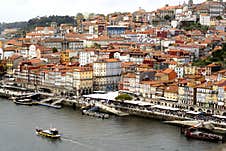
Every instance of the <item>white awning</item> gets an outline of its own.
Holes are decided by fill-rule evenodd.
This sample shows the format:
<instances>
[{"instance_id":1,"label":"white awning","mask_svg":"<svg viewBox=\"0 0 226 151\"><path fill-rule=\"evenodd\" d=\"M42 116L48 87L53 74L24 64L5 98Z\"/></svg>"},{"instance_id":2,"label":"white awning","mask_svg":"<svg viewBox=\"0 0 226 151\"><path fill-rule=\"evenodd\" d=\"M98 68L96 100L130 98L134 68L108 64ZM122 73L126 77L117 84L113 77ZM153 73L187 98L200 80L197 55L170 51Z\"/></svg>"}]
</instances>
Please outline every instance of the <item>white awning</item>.
<instances>
[{"instance_id":1,"label":"white awning","mask_svg":"<svg viewBox=\"0 0 226 151\"><path fill-rule=\"evenodd\" d=\"M154 105L153 108L157 108L166 110L177 111L180 109L176 108L165 106L158 105Z\"/></svg>"},{"instance_id":2,"label":"white awning","mask_svg":"<svg viewBox=\"0 0 226 151\"><path fill-rule=\"evenodd\" d=\"M226 116L216 115L211 115L214 117L221 118L222 119L226 119Z\"/></svg>"},{"instance_id":3,"label":"white awning","mask_svg":"<svg viewBox=\"0 0 226 151\"><path fill-rule=\"evenodd\" d=\"M119 96L118 95L118 91L114 92L109 92L106 94L95 94L83 95L83 97L96 99L111 100L115 100L115 97Z\"/></svg>"},{"instance_id":4,"label":"white awning","mask_svg":"<svg viewBox=\"0 0 226 151\"><path fill-rule=\"evenodd\" d=\"M190 114L192 114L197 115L201 113L201 112L189 111L185 113Z\"/></svg>"},{"instance_id":5,"label":"white awning","mask_svg":"<svg viewBox=\"0 0 226 151\"><path fill-rule=\"evenodd\" d=\"M219 107L220 106L223 106L224 104L224 102L218 102Z\"/></svg>"},{"instance_id":6,"label":"white awning","mask_svg":"<svg viewBox=\"0 0 226 151\"><path fill-rule=\"evenodd\" d=\"M148 106L155 105L149 102L139 101L131 101L127 100L123 102L136 105L143 106Z\"/></svg>"}]
</instances>

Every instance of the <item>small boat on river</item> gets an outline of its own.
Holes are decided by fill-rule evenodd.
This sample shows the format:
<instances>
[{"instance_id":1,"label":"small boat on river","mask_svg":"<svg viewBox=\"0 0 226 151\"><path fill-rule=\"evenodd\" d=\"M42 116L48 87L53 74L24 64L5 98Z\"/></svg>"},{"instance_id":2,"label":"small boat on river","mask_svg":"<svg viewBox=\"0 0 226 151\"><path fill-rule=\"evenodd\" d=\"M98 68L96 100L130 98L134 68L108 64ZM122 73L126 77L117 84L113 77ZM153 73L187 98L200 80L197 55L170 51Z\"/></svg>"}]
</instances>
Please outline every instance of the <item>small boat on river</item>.
<instances>
[{"instance_id":1,"label":"small boat on river","mask_svg":"<svg viewBox=\"0 0 226 151\"><path fill-rule=\"evenodd\" d=\"M189 138L197 139L201 140L210 141L218 142L219 141L223 141L223 136L208 132L203 131L196 128L188 128L188 129L184 131L186 132L184 132L186 137Z\"/></svg>"},{"instance_id":2,"label":"small boat on river","mask_svg":"<svg viewBox=\"0 0 226 151\"><path fill-rule=\"evenodd\" d=\"M184 135L188 138L203 140L207 141L218 142L220 141L223 142L225 141L225 134L221 135L213 132L214 128L215 127L209 124L210 125L204 125L203 122L199 123L198 125L190 127L184 130Z\"/></svg>"},{"instance_id":3,"label":"small boat on river","mask_svg":"<svg viewBox=\"0 0 226 151\"><path fill-rule=\"evenodd\" d=\"M32 105L33 103L31 99L14 99L13 102L20 105Z\"/></svg>"},{"instance_id":4,"label":"small boat on river","mask_svg":"<svg viewBox=\"0 0 226 151\"><path fill-rule=\"evenodd\" d=\"M61 136L56 128L52 128L45 130L36 128L36 134L42 136L55 139L62 137Z\"/></svg>"}]
</instances>

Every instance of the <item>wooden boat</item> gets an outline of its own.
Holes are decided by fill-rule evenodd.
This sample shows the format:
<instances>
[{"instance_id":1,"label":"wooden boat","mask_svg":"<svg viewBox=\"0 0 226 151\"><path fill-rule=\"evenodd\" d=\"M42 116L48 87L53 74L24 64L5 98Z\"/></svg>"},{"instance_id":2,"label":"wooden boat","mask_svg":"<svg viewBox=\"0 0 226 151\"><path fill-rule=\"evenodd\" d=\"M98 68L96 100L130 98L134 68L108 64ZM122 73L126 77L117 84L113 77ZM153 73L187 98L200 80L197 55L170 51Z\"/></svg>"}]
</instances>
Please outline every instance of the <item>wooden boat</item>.
<instances>
[{"instance_id":1,"label":"wooden boat","mask_svg":"<svg viewBox=\"0 0 226 151\"><path fill-rule=\"evenodd\" d=\"M31 99L14 99L13 102L20 105L32 105L33 104Z\"/></svg>"},{"instance_id":2,"label":"wooden boat","mask_svg":"<svg viewBox=\"0 0 226 151\"><path fill-rule=\"evenodd\" d=\"M42 136L50 138L54 138L54 139L62 137L61 136L56 128L49 128L51 129L44 130L40 129L36 129L36 134Z\"/></svg>"},{"instance_id":3,"label":"wooden boat","mask_svg":"<svg viewBox=\"0 0 226 151\"><path fill-rule=\"evenodd\" d=\"M216 134L215 134L212 132L206 129L194 127L190 127L190 128L185 129L184 134L187 138L197 139L201 140L210 141L216 142L220 141L224 141L224 137L220 135Z\"/></svg>"}]
</instances>

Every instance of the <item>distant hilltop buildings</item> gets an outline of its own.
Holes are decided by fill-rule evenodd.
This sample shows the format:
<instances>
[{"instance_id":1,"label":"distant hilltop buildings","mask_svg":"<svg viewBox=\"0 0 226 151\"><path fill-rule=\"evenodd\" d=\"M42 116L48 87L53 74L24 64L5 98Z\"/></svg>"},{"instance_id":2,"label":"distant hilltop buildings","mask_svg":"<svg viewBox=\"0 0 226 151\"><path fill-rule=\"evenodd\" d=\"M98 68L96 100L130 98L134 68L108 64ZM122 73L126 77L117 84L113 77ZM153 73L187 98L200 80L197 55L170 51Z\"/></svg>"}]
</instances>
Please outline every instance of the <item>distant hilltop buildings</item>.
<instances>
[{"instance_id":1,"label":"distant hilltop buildings","mask_svg":"<svg viewBox=\"0 0 226 151\"><path fill-rule=\"evenodd\" d=\"M118 91L121 93L128 93L145 101L166 106L190 109L197 109L208 112L220 114L225 111L226 105L226 61L225 46L226 34L225 30L226 22L226 3L222 1L211 1L209 0L199 4L195 4L190 0L186 3L175 6L166 5L163 7L151 12L147 12L141 9L132 13L128 12L123 13L119 12L113 13L107 15L97 14L90 14L86 19L82 14L78 14L74 24L52 22L49 26L38 26L28 32L21 33L22 37L15 37L13 32L6 33L7 30L2 33L7 38L1 41L0 49L1 65L5 65L6 72L15 78L15 83L21 86L29 88L38 89L44 88L59 94L72 94L78 96L92 93L95 91Z\"/></svg>"}]
</instances>

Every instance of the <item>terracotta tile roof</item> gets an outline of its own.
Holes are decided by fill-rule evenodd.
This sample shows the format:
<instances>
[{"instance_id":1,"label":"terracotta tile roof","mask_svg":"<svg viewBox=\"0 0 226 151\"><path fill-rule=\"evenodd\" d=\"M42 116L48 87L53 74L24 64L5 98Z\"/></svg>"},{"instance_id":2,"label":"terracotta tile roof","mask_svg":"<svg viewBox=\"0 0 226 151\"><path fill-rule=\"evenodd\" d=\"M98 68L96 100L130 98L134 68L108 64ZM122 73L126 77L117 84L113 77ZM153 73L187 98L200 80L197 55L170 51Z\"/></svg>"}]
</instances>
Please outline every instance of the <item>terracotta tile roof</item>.
<instances>
[{"instance_id":1,"label":"terracotta tile roof","mask_svg":"<svg viewBox=\"0 0 226 151\"><path fill-rule=\"evenodd\" d=\"M37 64L43 62L39 59L30 59L29 62L31 62L33 64Z\"/></svg>"},{"instance_id":2,"label":"terracotta tile roof","mask_svg":"<svg viewBox=\"0 0 226 151\"><path fill-rule=\"evenodd\" d=\"M6 42L7 45L22 46L22 43L20 42L16 39L12 39Z\"/></svg>"},{"instance_id":3,"label":"terracotta tile roof","mask_svg":"<svg viewBox=\"0 0 226 151\"><path fill-rule=\"evenodd\" d=\"M10 60L14 61L16 59L20 57L22 57L22 55L18 53L14 53L10 58Z\"/></svg>"},{"instance_id":4,"label":"terracotta tile roof","mask_svg":"<svg viewBox=\"0 0 226 151\"><path fill-rule=\"evenodd\" d=\"M214 83L216 84L214 85L218 85L216 86L221 87L226 86L226 80L222 80Z\"/></svg>"},{"instance_id":5,"label":"terracotta tile roof","mask_svg":"<svg viewBox=\"0 0 226 151\"><path fill-rule=\"evenodd\" d=\"M225 74L226 73L226 69L225 69L218 71L218 73Z\"/></svg>"},{"instance_id":6,"label":"terracotta tile roof","mask_svg":"<svg viewBox=\"0 0 226 151\"><path fill-rule=\"evenodd\" d=\"M161 84L162 82L157 80L153 81L151 80L149 81L141 81L141 84L145 84L152 85Z\"/></svg>"},{"instance_id":7,"label":"terracotta tile roof","mask_svg":"<svg viewBox=\"0 0 226 151\"><path fill-rule=\"evenodd\" d=\"M136 65L136 63L132 62L122 62L122 68L123 68Z\"/></svg>"},{"instance_id":8,"label":"terracotta tile roof","mask_svg":"<svg viewBox=\"0 0 226 151\"><path fill-rule=\"evenodd\" d=\"M156 11L161 11L172 10L180 8L182 8L182 6L180 5L176 5L178 6L166 6L159 9Z\"/></svg>"},{"instance_id":9,"label":"terracotta tile roof","mask_svg":"<svg viewBox=\"0 0 226 151\"><path fill-rule=\"evenodd\" d=\"M212 67L221 66L220 64L212 63L206 66L208 67Z\"/></svg>"},{"instance_id":10,"label":"terracotta tile roof","mask_svg":"<svg viewBox=\"0 0 226 151\"><path fill-rule=\"evenodd\" d=\"M209 81L210 82L205 82L199 85L197 85L197 88L207 88L205 89L209 88L212 88L213 84L213 83Z\"/></svg>"},{"instance_id":11,"label":"terracotta tile roof","mask_svg":"<svg viewBox=\"0 0 226 151\"><path fill-rule=\"evenodd\" d=\"M127 73L127 74L123 76L126 78L136 78L136 74L134 73Z\"/></svg>"},{"instance_id":12,"label":"terracotta tile roof","mask_svg":"<svg viewBox=\"0 0 226 151\"><path fill-rule=\"evenodd\" d=\"M119 62L119 60L117 59L112 58L108 59L109 58L105 59L107 63L108 62Z\"/></svg>"},{"instance_id":13,"label":"terracotta tile roof","mask_svg":"<svg viewBox=\"0 0 226 151\"><path fill-rule=\"evenodd\" d=\"M188 80L187 79L183 79L179 81L180 84L184 84L188 83Z\"/></svg>"},{"instance_id":14,"label":"terracotta tile roof","mask_svg":"<svg viewBox=\"0 0 226 151\"><path fill-rule=\"evenodd\" d=\"M174 70L169 68L168 68L164 70L163 69L163 73L168 74L172 72L174 72Z\"/></svg>"},{"instance_id":15,"label":"terracotta tile roof","mask_svg":"<svg viewBox=\"0 0 226 151\"><path fill-rule=\"evenodd\" d=\"M81 72L87 72L90 71L88 72L93 71L93 68L92 67L88 67L78 66L80 67L76 67L74 70L74 71Z\"/></svg>"},{"instance_id":16,"label":"terracotta tile roof","mask_svg":"<svg viewBox=\"0 0 226 151\"><path fill-rule=\"evenodd\" d=\"M178 86L173 85L171 86L166 87L164 91L166 92L177 93L178 93Z\"/></svg>"},{"instance_id":17,"label":"terracotta tile roof","mask_svg":"<svg viewBox=\"0 0 226 151\"><path fill-rule=\"evenodd\" d=\"M63 42L63 38L48 38L43 41L45 42Z\"/></svg>"},{"instance_id":18,"label":"terracotta tile roof","mask_svg":"<svg viewBox=\"0 0 226 151\"><path fill-rule=\"evenodd\" d=\"M32 37L37 36L35 37L41 36L39 37L44 36L53 36L55 34L51 33L46 34L42 33L35 33L29 32L31 33L26 33L26 36L34 36Z\"/></svg>"},{"instance_id":19,"label":"terracotta tile roof","mask_svg":"<svg viewBox=\"0 0 226 151\"><path fill-rule=\"evenodd\" d=\"M52 27L36 27L35 30L38 31L44 31L42 30L46 29L54 31L54 28Z\"/></svg>"},{"instance_id":20,"label":"terracotta tile roof","mask_svg":"<svg viewBox=\"0 0 226 151\"><path fill-rule=\"evenodd\" d=\"M8 47L7 47L2 50L4 51L15 51L19 48L18 47L12 46Z\"/></svg>"},{"instance_id":21,"label":"terracotta tile roof","mask_svg":"<svg viewBox=\"0 0 226 151\"><path fill-rule=\"evenodd\" d=\"M154 75L157 77L161 77L165 75L165 74L161 72L158 72Z\"/></svg>"}]
</instances>

